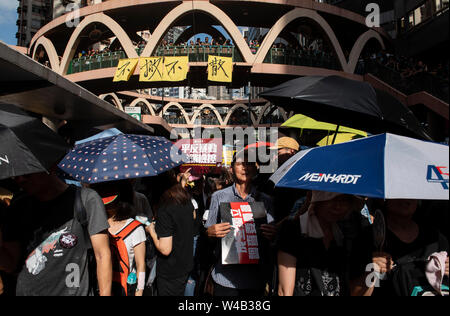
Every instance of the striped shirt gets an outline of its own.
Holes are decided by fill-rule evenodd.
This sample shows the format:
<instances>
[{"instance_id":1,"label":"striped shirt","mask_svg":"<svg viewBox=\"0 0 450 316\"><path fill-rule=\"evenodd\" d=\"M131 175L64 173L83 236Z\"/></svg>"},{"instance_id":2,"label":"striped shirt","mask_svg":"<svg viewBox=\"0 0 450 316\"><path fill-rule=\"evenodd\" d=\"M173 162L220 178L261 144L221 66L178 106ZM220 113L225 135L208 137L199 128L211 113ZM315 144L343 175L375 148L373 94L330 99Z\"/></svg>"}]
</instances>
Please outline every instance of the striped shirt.
<instances>
[{"instance_id":1,"label":"striped shirt","mask_svg":"<svg viewBox=\"0 0 450 316\"><path fill-rule=\"evenodd\" d=\"M212 273L213 281L222 286L235 289L261 289L265 284L262 266L248 265L222 265L220 261L216 263ZM223 190L216 192L212 195L209 213L205 226L207 228L216 224L219 213L219 208L221 203L241 202L263 202L265 206L268 215L267 218L269 223L273 222L272 209L273 211L272 199L266 194L257 192L255 188L253 188L248 196L244 200L240 195L237 190L235 185L234 185Z\"/></svg>"}]
</instances>

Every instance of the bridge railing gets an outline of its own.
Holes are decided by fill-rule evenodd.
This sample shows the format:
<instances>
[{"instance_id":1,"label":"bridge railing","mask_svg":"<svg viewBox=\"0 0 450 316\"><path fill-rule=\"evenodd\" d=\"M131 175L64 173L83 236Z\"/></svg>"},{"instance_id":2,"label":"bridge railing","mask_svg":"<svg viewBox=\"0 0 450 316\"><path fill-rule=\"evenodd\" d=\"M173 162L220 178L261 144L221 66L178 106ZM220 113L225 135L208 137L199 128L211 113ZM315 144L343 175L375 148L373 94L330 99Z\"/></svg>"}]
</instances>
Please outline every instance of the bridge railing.
<instances>
[{"instance_id":1,"label":"bridge railing","mask_svg":"<svg viewBox=\"0 0 450 316\"><path fill-rule=\"evenodd\" d=\"M168 116L164 115L163 118L169 124L187 124L186 120L183 117L179 118L181 117Z\"/></svg>"},{"instance_id":2,"label":"bridge railing","mask_svg":"<svg viewBox=\"0 0 450 316\"><path fill-rule=\"evenodd\" d=\"M445 79L426 72L419 73L408 77L404 77L398 72L374 60L365 61L364 70L366 73L370 73L407 95L410 95L418 92L425 91L447 103L449 102L449 82Z\"/></svg>"},{"instance_id":3,"label":"bridge railing","mask_svg":"<svg viewBox=\"0 0 450 316\"><path fill-rule=\"evenodd\" d=\"M310 52L302 50L291 49L287 48L271 48L264 61L264 63L276 64L291 65L300 66L317 67L336 70L341 70L334 56L327 54L323 52Z\"/></svg>"},{"instance_id":4,"label":"bridge railing","mask_svg":"<svg viewBox=\"0 0 450 316\"><path fill-rule=\"evenodd\" d=\"M105 68L117 67L120 59L126 58L126 55L124 51L117 51L115 52L105 53L94 56L88 57L82 57L74 59L69 65L69 68L67 74L71 74Z\"/></svg>"},{"instance_id":5,"label":"bridge railing","mask_svg":"<svg viewBox=\"0 0 450 316\"><path fill-rule=\"evenodd\" d=\"M190 62L208 62L208 56L211 55L229 57L233 57L233 62L242 62L244 61L238 49L234 46L170 46L166 47L159 47L156 51L155 56L188 56Z\"/></svg>"},{"instance_id":6,"label":"bridge railing","mask_svg":"<svg viewBox=\"0 0 450 316\"><path fill-rule=\"evenodd\" d=\"M311 52L286 48L272 48L265 58L264 63L315 67L337 70L341 70L335 57L329 54L322 52ZM243 58L236 46L194 46L190 47L182 46L170 46L168 47L159 47L154 54L156 56L188 56L190 62L207 62L209 55L232 57L233 62L244 62ZM127 58L124 51L116 51L90 56L84 56L79 58L73 59L69 66L67 74L71 74L99 69L117 67L119 60ZM143 52L143 48L135 49L139 55Z\"/></svg>"}]
</instances>

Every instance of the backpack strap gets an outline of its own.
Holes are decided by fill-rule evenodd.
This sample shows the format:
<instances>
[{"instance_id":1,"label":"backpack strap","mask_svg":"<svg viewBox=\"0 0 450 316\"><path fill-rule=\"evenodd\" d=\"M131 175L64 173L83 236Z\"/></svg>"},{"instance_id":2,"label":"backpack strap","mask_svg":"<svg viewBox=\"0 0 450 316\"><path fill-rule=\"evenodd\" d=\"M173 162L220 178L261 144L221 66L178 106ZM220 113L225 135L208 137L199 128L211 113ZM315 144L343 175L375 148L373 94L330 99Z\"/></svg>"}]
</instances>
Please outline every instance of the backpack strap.
<instances>
[{"instance_id":1,"label":"backpack strap","mask_svg":"<svg viewBox=\"0 0 450 316\"><path fill-rule=\"evenodd\" d=\"M79 222L82 227L84 232L85 238L87 244L90 245L88 249L89 249L93 248L90 242L90 235L88 229L88 223L87 212L85 207L83 203L81 193L83 189L78 187L77 186L75 194L74 209L74 213L75 219Z\"/></svg>"},{"instance_id":2,"label":"backpack strap","mask_svg":"<svg viewBox=\"0 0 450 316\"><path fill-rule=\"evenodd\" d=\"M88 223L87 212L82 199L82 192L83 188L77 187L76 188L74 206L74 218L79 222L83 229L84 233L85 241L87 248L87 255L89 275L89 288L93 295L98 295L98 289L96 269L96 261L92 246L89 232L88 227Z\"/></svg>"},{"instance_id":3,"label":"backpack strap","mask_svg":"<svg viewBox=\"0 0 450 316\"><path fill-rule=\"evenodd\" d=\"M133 232L138 228L141 226L144 226L138 221L134 220L117 234L113 236L123 239L125 239Z\"/></svg>"}]
</instances>

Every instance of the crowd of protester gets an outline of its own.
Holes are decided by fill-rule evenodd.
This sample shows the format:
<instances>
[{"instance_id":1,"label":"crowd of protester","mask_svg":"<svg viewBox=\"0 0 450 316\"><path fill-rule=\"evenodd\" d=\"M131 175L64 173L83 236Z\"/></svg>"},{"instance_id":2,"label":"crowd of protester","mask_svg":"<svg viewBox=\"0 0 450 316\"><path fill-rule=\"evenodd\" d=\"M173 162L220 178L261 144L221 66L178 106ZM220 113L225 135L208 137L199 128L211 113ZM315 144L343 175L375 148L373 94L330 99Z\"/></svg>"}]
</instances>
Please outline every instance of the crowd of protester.
<instances>
[{"instance_id":1,"label":"crowd of protester","mask_svg":"<svg viewBox=\"0 0 450 316\"><path fill-rule=\"evenodd\" d=\"M31 174L2 181L0 192L0 295L95 295L138 296L231 296L235 297L300 296L388 296L448 294L448 262L448 200L442 204L412 200L373 200L358 196L327 192L275 188L266 173L258 173L262 163L252 161L251 148L235 154L230 168L223 168L207 174L194 174L191 169L182 171L178 168L154 177L100 183L81 187L67 184L57 172L56 167L48 173ZM245 202L262 207L266 216L256 226L260 258L257 264L224 264L221 250L222 240L238 227L222 218L224 203ZM275 145L277 166L281 166L301 149L298 142L290 137L281 137Z\"/></svg>"},{"instance_id":2,"label":"crowd of protester","mask_svg":"<svg viewBox=\"0 0 450 316\"><path fill-rule=\"evenodd\" d=\"M429 64L426 63L422 60L412 57L408 58L403 56L398 56L381 50L380 52L361 57L360 63L364 63L364 60L372 60L400 74L403 79L410 78L418 74L427 73L448 81L449 77L449 59L438 59Z\"/></svg>"},{"instance_id":3,"label":"crowd of protester","mask_svg":"<svg viewBox=\"0 0 450 316\"><path fill-rule=\"evenodd\" d=\"M369 53L361 56L356 71L357 74L364 74L369 73L373 74L407 95L422 91L426 91L448 102L449 94L448 86L449 86L449 58L440 58L426 62L418 58L399 56L384 51L380 51L376 53Z\"/></svg>"},{"instance_id":4,"label":"crowd of protester","mask_svg":"<svg viewBox=\"0 0 450 316\"><path fill-rule=\"evenodd\" d=\"M279 41L273 44L272 48L280 54L295 55L306 57L310 56L313 57L323 57L332 58L333 55L330 50L324 48L321 41L315 41L310 45L303 46L299 44L295 45ZM176 47L183 48L199 48L223 46L228 47L234 47L232 40L221 37L217 38L204 37L204 38L197 37L195 40L183 41L175 43L174 41L163 39L158 47L158 50L162 50L171 49ZM76 54L76 58L80 58L84 57L89 58L94 58L106 53L121 51L124 50L119 46L115 46L112 49L110 45L100 49L96 49L90 48L86 50L79 50ZM263 35L256 39L250 39L246 36L243 38L254 55L260 47L263 40ZM139 53L143 51L148 42L145 39L137 42L133 41L134 46Z\"/></svg>"}]
</instances>

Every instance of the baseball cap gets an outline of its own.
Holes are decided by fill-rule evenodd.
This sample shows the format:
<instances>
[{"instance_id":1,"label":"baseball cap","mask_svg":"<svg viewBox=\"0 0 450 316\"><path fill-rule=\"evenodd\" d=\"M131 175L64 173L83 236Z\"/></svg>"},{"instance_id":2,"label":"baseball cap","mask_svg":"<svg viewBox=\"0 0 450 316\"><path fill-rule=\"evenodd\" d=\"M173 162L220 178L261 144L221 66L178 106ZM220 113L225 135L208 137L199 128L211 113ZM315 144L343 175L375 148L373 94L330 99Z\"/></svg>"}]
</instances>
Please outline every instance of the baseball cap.
<instances>
[{"instance_id":1,"label":"baseball cap","mask_svg":"<svg viewBox=\"0 0 450 316\"><path fill-rule=\"evenodd\" d=\"M113 196L103 197L102 200L104 205L108 205L112 203L117 199L119 195L111 195Z\"/></svg>"},{"instance_id":2,"label":"baseball cap","mask_svg":"<svg viewBox=\"0 0 450 316\"><path fill-rule=\"evenodd\" d=\"M0 199L6 199L4 198L11 199L13 198L13 193L12 193L8 190L1 187L0 188Z\"/></svg>"},{"instance_id":3,"label":"baseball cap","mask_svg":"<svg viewBox=\"0 0 450 316\"><path fill-rule=\"evenodd\" d=\"M296 151L299 151L300 147L299 143L294 139L290 137L283 137L279 139L278 140L275 146L274 146L269 149L280 149L285 148L292 149Z\"/></svg>"}]
</instances>

